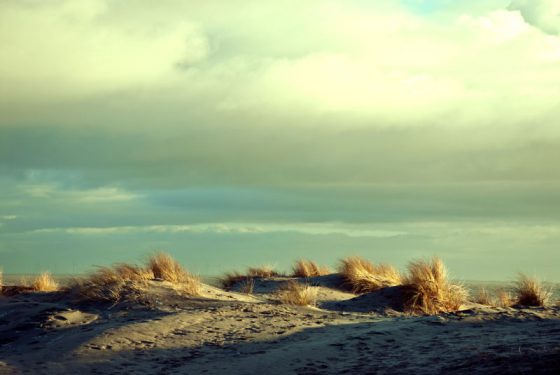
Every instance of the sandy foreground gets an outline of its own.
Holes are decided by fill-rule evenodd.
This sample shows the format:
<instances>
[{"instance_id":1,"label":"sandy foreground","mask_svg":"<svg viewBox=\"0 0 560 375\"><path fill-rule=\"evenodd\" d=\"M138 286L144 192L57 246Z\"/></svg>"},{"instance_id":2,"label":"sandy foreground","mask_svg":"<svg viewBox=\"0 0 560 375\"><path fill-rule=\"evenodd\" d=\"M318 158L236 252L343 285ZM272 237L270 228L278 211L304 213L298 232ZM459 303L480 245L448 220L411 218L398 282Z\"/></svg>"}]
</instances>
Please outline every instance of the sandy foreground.
<instances>
[{"instance_id":1,"label":"sandy foreground","mask_svg":"<svg viewBox=\"0 0 560 375\"><path fill-rule=\"evenodd\" d=\"M335 289L337 275L307 280L319 289L317 307L298 307L279 304L273 292L283 280L256 280L253 295L225 291L205 284L201 297L184 296L170 282L150 281L143 294L117 304L77 303L66 293L25 293L9 297L0 297L0 374L261 374L358 374L362 373L397 374L511 373L515 374L560 373L560 310L558 306L543 308L492 308L479 305L467 306L460 312L435 316L408 316L391 309L392 290L360 296Z\"/></svg>"}]
</instances>

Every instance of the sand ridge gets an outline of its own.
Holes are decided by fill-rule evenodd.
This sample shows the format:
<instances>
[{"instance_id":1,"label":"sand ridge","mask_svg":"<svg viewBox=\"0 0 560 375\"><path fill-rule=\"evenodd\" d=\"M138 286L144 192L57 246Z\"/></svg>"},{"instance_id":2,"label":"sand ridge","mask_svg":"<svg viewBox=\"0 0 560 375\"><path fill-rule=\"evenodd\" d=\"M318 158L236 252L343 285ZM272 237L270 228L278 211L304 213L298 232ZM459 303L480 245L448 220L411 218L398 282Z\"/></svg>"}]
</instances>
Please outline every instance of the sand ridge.
<instances>
[{"instance_id":1,"label":"sand ridge","mask_svg":"<svg viewBox=\"0 0 560 375\"><path fill-rule=\"evenodd\" d=\"M318 290L318 307L299 307L279 304L273 291L284 278L256 281L253 296L203 285L199 297L186 296L170 282L150 281L139 299L125 300L115 304L77 303L65 293L25 293L0 299L0 374L65 374L69 373L128 374L142 373L181 374L251 374L265 372L272 374L407 373L555 373L560 367L560 311L558 307L536 308L494 308L475 305L458 312L431 316L409 316L394 310L381 308L388 296L364 295L359 297L335 287L329 278L306 280Z\"/></svg>"}]
</instances>

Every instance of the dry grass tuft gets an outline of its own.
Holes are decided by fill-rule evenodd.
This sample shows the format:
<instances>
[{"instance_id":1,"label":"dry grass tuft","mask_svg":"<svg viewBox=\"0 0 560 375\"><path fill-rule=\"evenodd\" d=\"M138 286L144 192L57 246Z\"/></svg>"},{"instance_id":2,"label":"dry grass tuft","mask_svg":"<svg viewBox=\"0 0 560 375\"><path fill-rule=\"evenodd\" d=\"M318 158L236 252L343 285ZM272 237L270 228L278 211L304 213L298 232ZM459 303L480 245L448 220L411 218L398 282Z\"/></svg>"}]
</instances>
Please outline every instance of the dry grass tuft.
<instances>
[{"instance_id":1,"label":"dry grass tuft","mask_svg":"<svg viewBox=\"0 0 560 375\"><path fill-rule=\"evenodd\" d=\"M246 276L253 277L266 278L277 277L281 276L281 274L275 270L273 266L265 265L261 266L255 267L249 267Z\"/></svg>"},{"instance_id":2,"label":"dry grass tuft","mask_svg":"<svg viewBox=\"0 0 560 375\"><path fill-rule=\"evenodd\" d=\"M510 293L504 290L500 290L494 303L496 305L495 306L504 308L512 306L514 302L512 298Z\"/></svg>"},{"instance_id":3,"label":"dry grass tuft","mask_svg":"<svg viewBox=\"0 0 560 375\"><path fill-rule=\"evenodd\" d=\"M80 299L96 301L117 302L121 300L127 295L138 294L141 292L143 286L147 286L147 279L135 273L129 273L121 274L117 272L117 267L100 267L86 278L77 279L70 288Z\"/></svg>"},{"instance_id":4,"label":"dry grass tuft","mask_svg":"<svg viewBox=\"0 0 560 375\"><path fill-rule=\"evenodd\" d=\"M527 275L520 273L517 280L515 290L517 299L516 304L524 306L545 306L548 302L551 296L551 292L545 289L537 279L529 277Z\"/></svg>"},{"instance_id":5,"label":"dry grass tuft","mask_svg":"<svg viewBox=\"0 0 560 375\"><path fill-rule=\"evenodd\" d=\"M32 281L31 288L35 291L43 292L47 292L58 291L59 287L58 283L52 278L51 274L47 272L43 272Z\"/></svg>"},{"instance_id":6,"label":"dry grass tuft","mask_svg":"<svg viewBox=\"0 0 560 375\"><path fill-rule=\"evenodd\" d=\"M154 277L180 285L182 292L191 295L198 295L200 292L201 284L199 278L189 273L172 257L170 255L163 252L159 252L150 257L147 268L149 270L153 273Z\"/></svg>"},{"instance_id":7,"label":"dry grass tuft","mask_svg":"<svg viewBox=\"0 0 560 375\"><path fill-rule=\"evenodd\" d=\"M153 274L155 278L174 283L180 283L185 281L190 276L180 264L172 257L168 254L161 252L157 252L149 258L147 267Z\"/></svg>"},{"instance_id":8,"label":"dry grass tuft","mask_svg":"<svg viewBox=\"0 0 560 375\"><path fill-rule=\"evenodd\" d=\"M474 300L476 303L489 306L494 304L491 297L489 293L485 288L480 288L482 289L479 289L478 293Z\"/></svg>"},{"instance_id":9,"label":"dry grass tuft","mask_svg":"<svg viewBox=\"0 0 560 375\"><path fill-rule=\"evenodd\" d=\"M226 290L230 290L233 286L243 281L249 277L238 272L230 272L225 274L223 275L225 276L220 277L219 282L222 288Z\"/></svg>"},{"instance_id":10,"label":"dry grass tuft","mask_svg":"<svg viewBox=\"0 0 560 375\"><path fill-rule=\"evenodd\" d=\"M248 294L252 294L254 290L254 279L250 277L246 277L244 281L242 281L240 289L240 292L243 293Z\"/></svg>"},{"instance_id":11,"label":"dry grass tuft","mask_svg":"<svg viewBox=\"0 0 560 375\"><path fill-rule=\"evenodd\" d=\"M304 278L321 276L330 274L330 269L325 266L319 266L314 262L309 260L301 259L295 263L292 269L293 273L292 276L295 277L306 277Z\"/></svg>"},{"instance_id":12,"label":"dry grass tuft","mask_svg":"<svg viewBox=\"0 0 560 375\"><path fill-rule=\"evenodd\" d=\"M360 257L349 257L341 260L340 272L346 283L354 293L366 293L375 291L385 287L395 286L402 284L402 277L399 271L392 266L384 264L376 265Z\"/></svg>"},{"instance_id":13,"label":"dry grass tuft","mask_svg":"<svg viewBox=\"0 0 560 375\"><path fill-rule=\"evenodd\" d=\"M236 285L240 283L245 283L242 288L246 289L248 280L251 279L251 285L255 286L254 285L254 278L265 278L278 277L282 276L280 273L274 270L274 267L265 265L263 266L253 267L249 267L245 274L238 272L229 272L220 277L219 281L222 288L226 290L230 290Z\"/></svg>"},{"instance_id":14,"label":"dry grass tuft","mask_svg":"<svg viewBox=\"0 0 560 375\"><path fill-rule=\"evenodd\" d=\"M119 263L114 265L110 271L111 272L120 276L121 279L132 281L144 281L153 280L155 277L153 271L150 269L144 268L134 265L123 263Z\"/></svg>"},{"instance_id":15,"label":"dry grass tuft","mask_svg":"<svg viewBox=\"0 0 560 375\"><path fill-rule=\"evenodd\" d=\"M449 312L458 310L468 297L468 293L463 286L451 284L448 280L447 271L442 261L438 258L434 257L431 261L419 260L411 262L408 267L409 273L405 281L406 289L405 309L412 313L419 314L437 314L443 312Z\"/></svg>"},{"instance_id":16,"label":"dry grass tuft","mask_svg":"<svg viewBox=\"0 0 560 375\"><path fill-rule=\"evenodd\" d=\"M317 293L317 289L306 284L301 284L293 280L291 280L282 285L278 292L277 292L280 300L282 303L290 305L297 305L301 306L314 305L316 304Z\"/></svg>"},{"instance_id":17,"label":"dry grass tuft","mask_svg":"<svg viewBox=\"0 0 560 375\"><path fill-rule=\"evenodd\" d=\"M76 280L70 289L82 299L88 300L117 302L126 297L139 298L150 280L157 278L174 283L182 292L192 295L198 295L201 287L199 279L189 273L169 255L164 253L157 253L148 259L148 264L145 268L133 265L122 263L109 267L100 267L86 278Z\"/></svg>"}]
</instances>

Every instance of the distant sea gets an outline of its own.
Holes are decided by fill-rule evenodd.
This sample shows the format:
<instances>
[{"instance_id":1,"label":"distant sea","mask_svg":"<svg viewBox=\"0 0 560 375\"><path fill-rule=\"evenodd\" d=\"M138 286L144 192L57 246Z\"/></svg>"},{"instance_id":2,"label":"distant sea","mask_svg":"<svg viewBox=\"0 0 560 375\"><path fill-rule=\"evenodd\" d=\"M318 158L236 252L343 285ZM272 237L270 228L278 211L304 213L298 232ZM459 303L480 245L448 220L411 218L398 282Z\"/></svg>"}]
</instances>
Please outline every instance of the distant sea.
<instances>
[{"instance_id":1,"label":"distant sea","mask_svg":"<svg viewBox=\"0 0 560 375\"><path fill-rule=\"evenodd\" d=\"M469 280L460 282L469 290L471 296L476 296L482 288L486 289L491 295L497 295L498 292L503 290L512 293L514 286L512 282L494 281L481 281ZM20 285L25 284L26 279L29 283L36 275L32 274L5 274L3 281L4 285ZM552 292L552 296L551 301L555 302L560 300L560 283L547 282L543 282L544 287L548 289ZM56 274L52 277L61 285L66 285L74 279L84 275L68 274ZM201 278L203 282L211 285L218 286L219 284L218 277L214 276L202 276Z\"/></svg>"}]
</instances>

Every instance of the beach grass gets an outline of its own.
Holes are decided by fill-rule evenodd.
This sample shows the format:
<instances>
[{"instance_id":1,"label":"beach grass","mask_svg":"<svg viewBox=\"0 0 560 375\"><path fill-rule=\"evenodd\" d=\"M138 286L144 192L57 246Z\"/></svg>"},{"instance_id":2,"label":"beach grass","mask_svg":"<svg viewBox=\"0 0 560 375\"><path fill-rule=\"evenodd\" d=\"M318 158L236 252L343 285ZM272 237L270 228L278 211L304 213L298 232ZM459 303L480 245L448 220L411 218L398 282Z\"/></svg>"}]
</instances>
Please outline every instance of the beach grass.
<instances>
[{"instance_id":1,"label":"beach grass","mask_svg":"<svg viewBox=\"0 0 560 375\"><path fill-rule=\"evenodd\" d=\"M44 292L51 292L59 290L59 286L57 282L53 279L52 275L48 272L43 272L33 279L32 284L31 282L31 287L33 291Z\"/></svg>"},{"instance_id":2,"label":"beach grass","mask_svg":"<svg viewBox=\"0 0 560 375\"><path fill-rule=\"evenodd\" d=\"M451 283L448 278L447 270L441 259L435 257L430 260L416 260L409 263L408 268L408 274L404 280L405 288L405 308L408 312L416 314L425 314L432 315L444 312L450 312L458 310L466 302L468 295L467 290L461 285Z\"/></svg>"},{"instance_id":3,"label":"beach grass","mask_svg":"<svg viewBox=\"0 0 560 375\"><path fill-rule=\"evenodd\" d=\"M477 293L477 294L474 299L474 302L480 304L489 306L494 304L495 303L491 295L486 288L480 288Z\"/></svg>"},{"instance_id":4,"label":"beach grass","mask_svg":"<svg viewBox=\"0 0 560 375\"><path fill-rule=\"evenodd\" d=\"M525 274L520 273L517 278L515 287L516 299L515 303L522 306L545 306L548 302L552 293L544 288L541 283L534 277L530 277Z\"/></svg>"},{"instance_id":5,"label":"beach grass","mask_svg":"<svg viewBox=\"0 0 560 375\"><path fill-rule=\"evenodd\" d=\"M157 252L149 258L145 267L124 263L119 263L109 267L99 267L87 276L74 280L69 289L76 295L85 300L117 302L128 296L141 294L142 290L150 280L157 279L170 282L183 292L190 295L199 295L201 284L199 279L187 271L173 258L168 254L161 252Z\"/></svg>"},{"instance_id":6,"label":"beach grass","mask_svg":"<svg viewBox=\"0 0 560 375\"><path fill-rule=\"evenodd\" d=\"M341 260L339 271L344 281L345 285L349 287L354 293L369 293L383 288L402 284L403 279L401 274L397 269L390 265L384 264L375 265L371 262L360 257L355 256L345 258Z\"/></svg>"},{"instance_id":7,"label":"beach grass","mask_svg":"<svg viewBox=\"0 0 560 375\"><path fill-rule=\"evenodd\" d=\"M309 285L300 283L294 280L289 280L281 286L277 292L280 301L284 304L290 305L307 306L312 306L316 304L317 294L317 289Z\"/></svg>"},{"instance_id":8,"label":"beach grass","mask_svg":"<svg viewBox=\"0 0 560 375\"><path fill-rule=\"evenodd\" d=\"M305 278L322 276L327 275L331 273L330 269L326 266L319 266L314 262L309 260L303 259L298 259L292 268L292 276L295 277Z\"/></svg>"}]
</instances>

